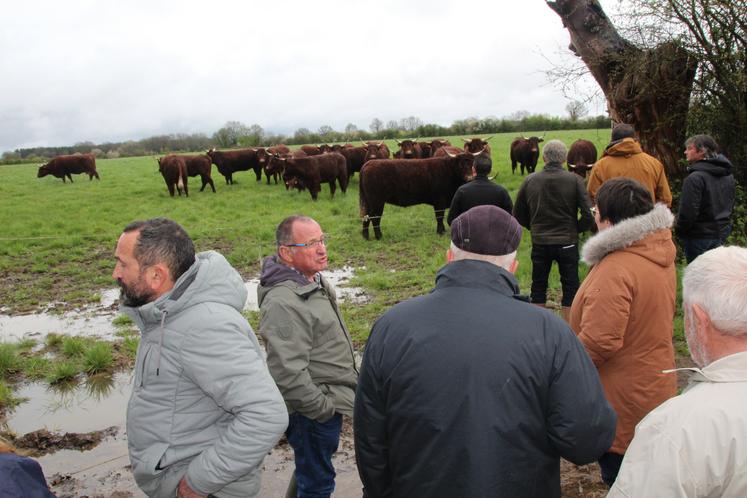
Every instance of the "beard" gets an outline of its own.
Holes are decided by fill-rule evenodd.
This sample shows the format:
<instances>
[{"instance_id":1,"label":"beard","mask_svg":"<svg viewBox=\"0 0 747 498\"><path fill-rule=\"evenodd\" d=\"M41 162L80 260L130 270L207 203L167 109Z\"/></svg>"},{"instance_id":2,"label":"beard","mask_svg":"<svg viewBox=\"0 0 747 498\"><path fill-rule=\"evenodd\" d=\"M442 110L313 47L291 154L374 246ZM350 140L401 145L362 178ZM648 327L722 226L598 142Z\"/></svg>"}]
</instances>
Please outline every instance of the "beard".
<instances>
[{"instance_id":1,"label":"beard","mask_svg":"<svg viewBox=\"0 0 747 498\"><path fill-rule=\"evenodd\" d=\"M153 292L146 288L142 281L142 276L139 276L138 280L131 285L124 283L121 279L117 279L117 282L120 288L120 294L119 301L122 305L135 308L140 307L154 300L154 296Z\"/></svg>"}]
</instances>

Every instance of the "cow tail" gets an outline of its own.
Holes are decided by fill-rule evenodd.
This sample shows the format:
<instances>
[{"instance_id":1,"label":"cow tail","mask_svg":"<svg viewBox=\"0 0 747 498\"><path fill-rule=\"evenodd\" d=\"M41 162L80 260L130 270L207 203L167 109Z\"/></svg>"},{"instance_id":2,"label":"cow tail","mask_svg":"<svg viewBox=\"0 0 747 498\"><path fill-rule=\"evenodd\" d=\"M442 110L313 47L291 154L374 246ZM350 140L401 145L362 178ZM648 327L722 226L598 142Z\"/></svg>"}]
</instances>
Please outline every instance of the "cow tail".
<instances>
[{"instance_id":1,"label":"cow tail","mask_svg":"<svg viewBox=\"0 0 747 498\"><path fill-rule=\"evenodd\" d=\"M184 181L185 167L183 163L179 163L178 170L178 181L177 185L178 189L183 190L184 188Z\"/></svg>"}]
</instances>

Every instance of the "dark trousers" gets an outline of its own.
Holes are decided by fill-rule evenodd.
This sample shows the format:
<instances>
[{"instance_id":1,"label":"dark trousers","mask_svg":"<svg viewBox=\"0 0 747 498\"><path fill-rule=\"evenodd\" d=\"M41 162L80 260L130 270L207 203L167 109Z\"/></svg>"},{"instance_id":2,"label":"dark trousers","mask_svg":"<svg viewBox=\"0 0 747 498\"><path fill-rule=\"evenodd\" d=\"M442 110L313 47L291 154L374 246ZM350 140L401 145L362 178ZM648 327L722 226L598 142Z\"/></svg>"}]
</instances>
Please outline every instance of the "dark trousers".
<instances>
[{"instance_id":1,"label":"dark trousers","mask_svg":"<svg viewBox=\"0 0 747 498\"><path fill-rule=\"evenodd\" d=\"M687 238L683 237L681 240L687 263L691 263L697 257L707 251L721 246L725 243L732 230L732 226L728 225L722 229L718 238Z\"/></svg>"},{"instance_id":2,"label":"dark trousers","mask_svg":"<svg viewBox=\"0 0 747 498\"><path fill-rule=\"evenodd\" d=\"M547 299L548 278L553 262L557 262L560 275L562 290L562 306L567 307L571 306L576 293L579 287L578 267L579 257L577 244L563 245L547 245L533 244L531 253L532 269L531 303L544 304Z\"/></svg>"},{"instance_id":3,"label":"dark trousers","mask_svg":"<svg viewBox=\"0 0 747 498\"><path fill-rule=\"evenodd\" d=\"M616 453L606 452L598 461L600 466L602 479L608 487L612 487L615 481L620 469L624 456Z\"/></svg>"},{"instance_id":4,"label":"dark trousers","mask_svg":"<svg viewBox=\"0 0 747 498\"><path fill-rule=\"evenodd\" d=\"M335 487L335 472L332 462L332 455L337 451L342 423L342 414L336 414L329 420L323 423L317 422L298 413L289 414L289 423L286 435L289 443L294 450L295 464L295 476L298 498L329 498Z\"/></svg>"}]
</instances>

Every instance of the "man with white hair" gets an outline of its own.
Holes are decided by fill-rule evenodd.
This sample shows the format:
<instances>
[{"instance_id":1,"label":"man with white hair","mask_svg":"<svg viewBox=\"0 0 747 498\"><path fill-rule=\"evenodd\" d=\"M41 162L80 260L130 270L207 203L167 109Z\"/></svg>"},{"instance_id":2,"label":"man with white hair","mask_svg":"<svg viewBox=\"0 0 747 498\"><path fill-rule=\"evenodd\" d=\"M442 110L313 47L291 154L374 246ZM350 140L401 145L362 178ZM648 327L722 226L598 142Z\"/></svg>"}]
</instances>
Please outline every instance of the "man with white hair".
<instances>
[{"instance_id":1,"label":"man with white hair","mask_svg":"<svg viewBox=\"0 0 747 498\"><path fill-rule=\"evenodd\" d=\"M665 402L649 414L639 423L609 497L742 497L747 496L747 248L728 246L707 251L696 259L686 268L683 280L683 302L686 338L692 358L700 368L691 368L695 372L685 393Z\"/></svg>"},{"instance_id":2,"label":"man with white hair","mask_svg":"<svg viewBox=\"0 0 747 498\"><path fill-rule=\"evenodd\" d=\"M616 416L606 400L595 368L570 328L554 314L525 302L518 294L516 253L523 229L511 215L495 205L476 206L456 218L451 226L451 246L447 253L448 264L438 272L432 293L397 304L375 323L366 347L355 400L354 423L357 462L366 498L440 498L501 496L524 497L560 497L560 456L577 464L593 462L608 449L614 437Z\"/></svg>"}]
</instances>

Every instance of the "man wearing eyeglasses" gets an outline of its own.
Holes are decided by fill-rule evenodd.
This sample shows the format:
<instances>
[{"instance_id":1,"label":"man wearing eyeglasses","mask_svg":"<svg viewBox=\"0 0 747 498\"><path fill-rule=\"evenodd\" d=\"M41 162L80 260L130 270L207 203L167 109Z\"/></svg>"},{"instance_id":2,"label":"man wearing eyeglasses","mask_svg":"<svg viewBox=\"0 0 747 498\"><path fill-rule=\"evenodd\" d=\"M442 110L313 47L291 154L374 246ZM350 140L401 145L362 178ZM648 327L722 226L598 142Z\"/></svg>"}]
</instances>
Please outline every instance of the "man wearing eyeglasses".
<instances>
[{"instance_id":1,"label":"man wearing eyeglasses","mask_svg":"<svg viewBox=\"0 0 747 498\"><path fill-rule=\"evenodd\" d=\"M266 343L268 368L284 398L289 412L289 424L286 435L295 455L296 469L287 496L308 497L328 497L333 493L335 473L331 458L338 446L343 414L351 417L358 373L355 364L351 339L338 309L334 290L320 272L327 268L327 238L316 221L308 217L296 215L284 219L276 229L277 254L264 258L258 291L258 300L260 308L260 333Z\"/></svg>"}]
</instances>

